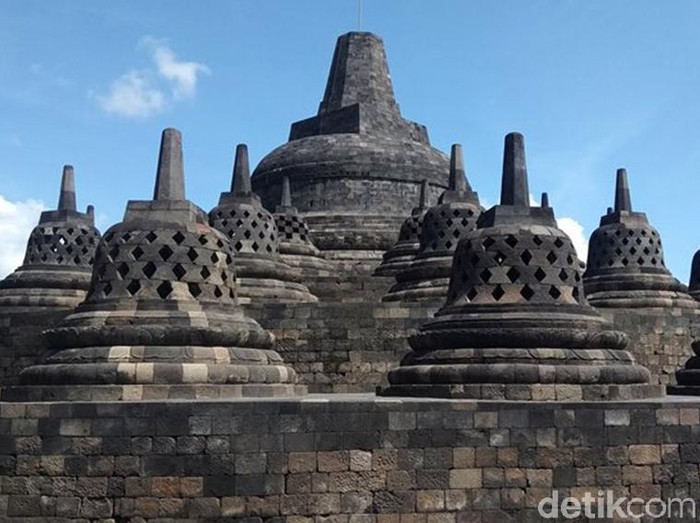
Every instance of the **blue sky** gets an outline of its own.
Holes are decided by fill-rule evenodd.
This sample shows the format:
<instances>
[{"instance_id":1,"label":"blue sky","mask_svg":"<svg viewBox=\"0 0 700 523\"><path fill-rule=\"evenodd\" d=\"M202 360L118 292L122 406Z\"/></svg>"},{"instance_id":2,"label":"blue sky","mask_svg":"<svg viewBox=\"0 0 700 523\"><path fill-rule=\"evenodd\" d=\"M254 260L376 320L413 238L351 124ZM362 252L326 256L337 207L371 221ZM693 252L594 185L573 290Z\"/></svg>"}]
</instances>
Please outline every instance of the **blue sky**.
<instances>
[{"instance_id":1,"label":"blue sky","mask_svg":"<svg viewBox=\"0 0 700 523\"><path fill-rule=\"evenodd\" d=\"M252 164L287 139L290 122L314 115L322 95L336 36L357 28L357 0L210 0L203 2L176 0L97 2L90 0L7 0L0 3L0 234L0 274L12 269L42 206L55 207L62 164L75 164L79 205L95 204L102 229L120 220L127 200L151 197L160 131L169 125L183 130L188 197L208 211L229 184L234 145L248 142ZM508 0L490 1L364 0L363 29L379 33L385 40L394 87L404 116L428 126L433 145L446 151L453 142L463 143L470 181L489 205L498 199L503 136L514 129L525 133L532 193L547 190L558 217L567 217L572 231L580 224L587 238L612 200L615 168L628 168L634 208L645 211L663 237L668 265L679 279L687 281L691 257L700 246L700 229L694 227L695 202L700 188L700 88L699 2L695 0Z\"/></svg>"}]
</instances>

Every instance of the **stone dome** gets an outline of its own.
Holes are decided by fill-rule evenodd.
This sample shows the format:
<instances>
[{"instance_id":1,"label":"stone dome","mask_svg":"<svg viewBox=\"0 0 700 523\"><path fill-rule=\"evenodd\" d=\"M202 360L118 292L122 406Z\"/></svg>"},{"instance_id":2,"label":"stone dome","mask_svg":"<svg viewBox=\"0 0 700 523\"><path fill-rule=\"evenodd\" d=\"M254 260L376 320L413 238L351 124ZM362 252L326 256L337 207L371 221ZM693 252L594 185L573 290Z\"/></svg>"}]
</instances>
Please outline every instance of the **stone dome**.
<instances>
[{"instance_id":1,"label":"stone dome","mask_svg":"<svg viewBox=\"0 0 700 523\"><path fill-rule=\"evenodd\" d=\"M290 177L295 205L308 221L314 243L323 251L386 251L395 241L395 233L411 210L411 202L417 198L423 180L428 179L436 195L447 186L448 164L446 155L430 146L426 128L403 118L395 100L382 40L372 33L352 32L338 38L324 97L316 116L293 124L288 143L277 148L262 159L253 175L253 187L261 196L264 205L270 207L279 201L284 177Z\"/></svg>"}]
</instances>

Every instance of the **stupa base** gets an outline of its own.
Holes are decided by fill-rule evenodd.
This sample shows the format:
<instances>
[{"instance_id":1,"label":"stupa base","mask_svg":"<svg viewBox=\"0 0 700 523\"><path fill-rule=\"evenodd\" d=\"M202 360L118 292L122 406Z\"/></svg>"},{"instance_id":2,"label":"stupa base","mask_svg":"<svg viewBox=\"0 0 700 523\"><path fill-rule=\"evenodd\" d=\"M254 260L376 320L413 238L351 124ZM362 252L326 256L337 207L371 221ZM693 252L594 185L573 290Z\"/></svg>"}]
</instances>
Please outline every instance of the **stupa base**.
<instances>
[{"instance_id":1,"label":"stupa base","mask_svg":"<svg viewBox=\"0 0 700 523\"><path fill-rule=\"evenodd\" d=\"M302 396L307 393L306 385L279 383L281 384L141 384L107 385L35 385L13 386L0 389L0 400L10 402L77 401L137 401L187 399L196 400L228 399L235 398L280 397Z\"/></svg>"},{"instance_id":2,"label":"stupa base","mask_svg":"<svg viewBox=\"0 0 700 523\"><path fill-rule=\"evenodd\" d=\"M610 401L633 400L664 397L664 386L647 384L516 384L508 384L399 384L378 388L377 394L382 396L405 397L424 397L458 399L544 401L569 401L573 402L588 401Z\"/></svg>"}]
</instances>

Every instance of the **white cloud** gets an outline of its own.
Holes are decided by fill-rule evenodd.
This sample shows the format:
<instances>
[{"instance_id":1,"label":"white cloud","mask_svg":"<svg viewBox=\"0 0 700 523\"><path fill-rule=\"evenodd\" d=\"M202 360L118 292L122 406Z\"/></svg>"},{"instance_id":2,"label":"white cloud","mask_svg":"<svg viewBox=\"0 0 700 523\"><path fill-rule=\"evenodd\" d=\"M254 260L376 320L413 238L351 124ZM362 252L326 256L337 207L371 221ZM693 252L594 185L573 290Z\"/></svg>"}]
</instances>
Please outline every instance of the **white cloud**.
<instances>
[{"instance_id":1,"label":"white cloud","mask_svg":"<svg viewBox=\"0 0 700 523\"><path fill-rule=\"evenodd\" d=\"M137 71L133 70L126 73L114 81L106 95L96 95L96 99L102 108L108 113L130 118L146 118L163 110L165 106L165 96L156 85L148 71Z\"/></svg>"},{"instance_id":2,"label":"white cloud","mask_svg":"<svg viewBox=\"0 0 700 523\"><path fill-rule=\"evenodd\" d=\"M172 50L163 41L150 37L145 37L142 42L151 52L159 74L166 79L171 82L173 95L174 99L192 98L196 92L196 86L199 74L211 74L210 70L206 65L191 61L180 61Z\"/></svg>"},{"instance_id":3,"label":"white cloud","mask_svg":"<svg viewBox=\"0 0 700 523\"><path fill-rule=\"evenodd\" d=\"M150 52L154 67L139 70L135 69L128 71L113 82L106 94L93 95L100 106L108 113L127 118L143 119L163 111L173 102L193 98L196 94L197 83L201 74L210 74L210 70L206 65L192 61L179 60L174 51L161 40L146 36L140 43ZM170 95L166 94L169 89Z\"/></svg>"},{"instance_id":4,"label":"white cloud","mask_svg":"<svg viewBox=\"0 0 700 523\"><path fill-rule=\"evenodd\" d=\"M566 233L572 241L580 260L586 263L588 251L588 240L585 234L584 227L574 219L569 217L562 217L557 220L558 227Z\"/></svg>"},{"instance_id":5,"label":"white cloud","mask_svg":"<svg viewBox=\"0 0 700 523\"><path fill-rule=\"evenodd\" d=\"M29 234L38 221L39 215L45 208L44 203L34 200L13 202L0 195L0 236L3 240L3 246L0 250L0 278L4 277L18 267L22 263Z\"/></svg>"}]
</instances>

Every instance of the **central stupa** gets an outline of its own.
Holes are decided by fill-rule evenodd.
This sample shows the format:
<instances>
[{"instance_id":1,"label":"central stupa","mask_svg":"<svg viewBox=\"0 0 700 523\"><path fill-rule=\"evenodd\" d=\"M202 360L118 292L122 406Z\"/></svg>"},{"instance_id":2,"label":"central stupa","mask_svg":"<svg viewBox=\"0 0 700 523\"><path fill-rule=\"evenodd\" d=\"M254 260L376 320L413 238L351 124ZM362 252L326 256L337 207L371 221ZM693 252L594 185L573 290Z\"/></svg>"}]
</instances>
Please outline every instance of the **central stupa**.
<instances>
[{"instance_id":1,"label":"central stupa","mask_svg":"<svg viewBox=\"0 0 700 523\"><path fill-rule=\"evenodd\" d=\"M428 180L429 200L434 201L447 187L449 163L446 155L430 146L426 127L404 119L395 99L382 39L368 32L351 32L338 38L324 96L316 116L292 124L288 142L264 157L252 175L253 190L260 195L266 208L273 208L280 200L284 177L289 177L293 190L292 199L309 224L313 242L331 259L381 259L381 254L393 245L396 233L418 199L424 179Z\"/></svg>"}]
</instances>

